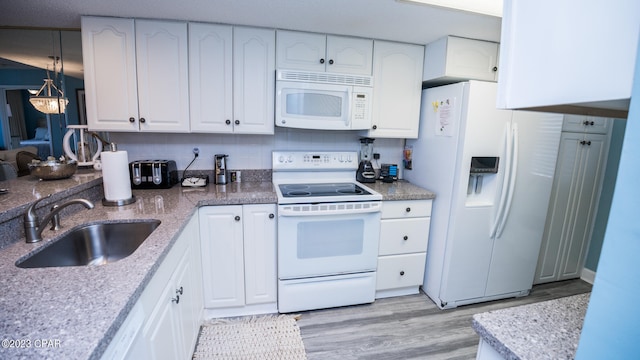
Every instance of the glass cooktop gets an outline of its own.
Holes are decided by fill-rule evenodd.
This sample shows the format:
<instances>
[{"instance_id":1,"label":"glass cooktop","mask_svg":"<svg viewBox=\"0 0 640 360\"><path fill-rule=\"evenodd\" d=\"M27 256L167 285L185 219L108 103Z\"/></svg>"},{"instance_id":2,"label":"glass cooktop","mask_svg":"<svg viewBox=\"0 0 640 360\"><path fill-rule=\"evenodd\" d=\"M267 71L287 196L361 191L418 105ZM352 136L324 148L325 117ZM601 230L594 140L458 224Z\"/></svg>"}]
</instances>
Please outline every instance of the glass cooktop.
<instances>
[{"instance_id":1,"label":"glass cooktop","mask_svg":"<svg viewBox=\"0 0 640 360\"><path fill-rule=\"evenodd\" d=\"M358 185L354 183L315 183L311 184L280 184L279 187L283 197L287 198L304 197L340 196L368 195L372 195L371 193Z\"/></svg>"}]
</instances>

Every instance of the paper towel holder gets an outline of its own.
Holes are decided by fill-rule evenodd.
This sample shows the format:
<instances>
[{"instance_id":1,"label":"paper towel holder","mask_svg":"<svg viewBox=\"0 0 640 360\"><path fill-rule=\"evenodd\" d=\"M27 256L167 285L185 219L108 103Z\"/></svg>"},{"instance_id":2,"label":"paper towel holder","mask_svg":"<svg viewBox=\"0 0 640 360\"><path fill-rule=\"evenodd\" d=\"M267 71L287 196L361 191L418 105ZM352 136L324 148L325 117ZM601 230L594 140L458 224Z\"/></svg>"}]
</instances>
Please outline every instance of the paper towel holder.
<instances>
[{"instance_id":1,"label":"paper towel holder","mask_svg":"<svg viewBox=\"0 0 640 360\"><path fill-rule=\"evenodd\" d=\"M105 206L121 206L128 205L133 203L137 200L136 199L135 195L132 195L131 198L126 199L112 200L108 200L105 198L102 199L102 204ZM109 151L113 152L117 151L117 147L116 143L111 142L110 144L109 142Z\"/></svg>"}]
</instances>

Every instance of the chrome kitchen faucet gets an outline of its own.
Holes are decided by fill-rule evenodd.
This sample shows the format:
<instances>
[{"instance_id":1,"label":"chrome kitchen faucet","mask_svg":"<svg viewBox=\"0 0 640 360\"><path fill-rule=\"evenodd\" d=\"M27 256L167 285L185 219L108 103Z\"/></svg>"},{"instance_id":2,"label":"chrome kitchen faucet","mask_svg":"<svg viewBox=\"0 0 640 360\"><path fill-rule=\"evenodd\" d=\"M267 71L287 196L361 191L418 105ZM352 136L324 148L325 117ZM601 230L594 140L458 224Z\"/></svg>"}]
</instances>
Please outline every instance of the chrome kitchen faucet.
<instances>
[{"instance_id":1,"label":"chrome kitchen faucet","mask_svg":"<svg viewBox=\"0 0 640 360\"><path fill-rule=\"evenodd\" d=\"M45 217L39 225L38 222L39 220L35 212L35 206L41 201L51 196L51 194L39 199L31 205L29 206L24 215L24 226L26 243L34 243L42 240L42 233L47 224L51 221L52 225L51 230L56 230L60 229L60 225L59 212L68 206L75 204L81 204L88 209L93 209L94 205L91 201L79 198L70 200L60 205L54 205L49 213Z\"/></svg>"}]
</instances>

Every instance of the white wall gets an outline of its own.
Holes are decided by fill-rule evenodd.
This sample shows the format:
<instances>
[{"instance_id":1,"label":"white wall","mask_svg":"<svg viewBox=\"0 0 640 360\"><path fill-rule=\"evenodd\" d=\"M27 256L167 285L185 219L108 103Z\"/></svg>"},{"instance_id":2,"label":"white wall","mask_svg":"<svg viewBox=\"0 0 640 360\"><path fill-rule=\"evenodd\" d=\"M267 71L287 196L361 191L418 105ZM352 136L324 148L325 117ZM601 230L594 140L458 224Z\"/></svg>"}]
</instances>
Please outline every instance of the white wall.
<instances>
[{"instance_id":1,"label":"white wall","mask_svg":"<svg viewBox=\"0 0 640 360\"><path fill-rule=\"evenodd\" d=\"M359 133L355 131L326 131L293 129L276 127L274 135L197 134L123 133L110 132L110 141L117 143L119 150L127 150L129 155L129 161L149 159L167 159L176 161L178 169L183 170L193 158L192 148L199 147L200 155L190 169L198 170L208 170L213 169L214 165L213 155L218 154L229 154L228 163L229 169L271 169L271 151L276 150L311 150L360 151ZM374 144L374 152L380 153L381 157L376 168L382 163L392 163L401 165L404 145L404 139L375 139Z\"/></svg>"}]
</instances>

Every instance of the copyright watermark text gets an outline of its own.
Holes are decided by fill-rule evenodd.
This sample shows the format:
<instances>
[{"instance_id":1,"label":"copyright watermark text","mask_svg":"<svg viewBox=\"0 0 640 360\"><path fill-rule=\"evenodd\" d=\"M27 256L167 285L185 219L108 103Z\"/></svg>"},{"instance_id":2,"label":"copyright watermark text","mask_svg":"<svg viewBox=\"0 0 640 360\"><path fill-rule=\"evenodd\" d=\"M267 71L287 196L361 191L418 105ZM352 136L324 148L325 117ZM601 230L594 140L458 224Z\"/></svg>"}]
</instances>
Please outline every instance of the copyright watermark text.
<instances>
[{"instance_id":1,"label":"copyright watermark text","mask_svg":"<svg viewBox=\"0 0 640 360\"><path fill-rule=\"evenodd\" d=\"M57 339L3 339L1 343L2 348L9 349L13 348L17 349L36 348L61 348L61 340Z\"/></svg>"}]
</instances>

